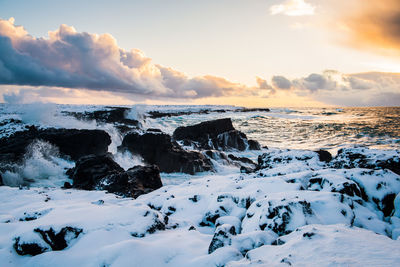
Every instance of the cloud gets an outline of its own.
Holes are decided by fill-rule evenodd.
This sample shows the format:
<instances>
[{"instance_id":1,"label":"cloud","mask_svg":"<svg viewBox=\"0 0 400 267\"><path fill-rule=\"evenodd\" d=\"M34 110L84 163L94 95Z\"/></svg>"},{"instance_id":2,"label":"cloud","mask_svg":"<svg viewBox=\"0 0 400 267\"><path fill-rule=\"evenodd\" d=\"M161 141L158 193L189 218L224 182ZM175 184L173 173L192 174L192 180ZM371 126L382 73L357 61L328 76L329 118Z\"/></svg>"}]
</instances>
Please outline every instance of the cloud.
<instances>
[{"instance_id":1,"label":"cloud","mask_svg":"<svg viewBox=\"0 0 400 267\"><path fill-rule=\"evenodd\" d=\"M316 7L308 3L304 0L287 0L282 4L274 5L270 7L270 12L272 15L283 14L289 16L297 16L314 15L315 9Z\"/></svg>"},{"instance_id":2,"label":"cloud","mask_svg":"<svg viewBox=\"0 0 400 267\"><path fill-rule=\"evenodd\" d=\"M85 89L123 93L151 98L197 98L219 96L244 95L255 95L255 88L232 82L222 78L209 75L191 78L181 72L153 63L151 58L145 56L143 52L137 49L127 51L119 47L115 39L109 34L78 33L73 27L62 25L55 31L48 32L49 38L34 38L21 26L14 25L14 19L6 20L0 20L0 84L7 85L17 85L40 86Z\"/></svg>"},{"instance_id":3,"label":"cloud","mask_svg":"<svg viewBox=\"0 0 400 267\"><path fill-rule=\"evenodd\" d=\"M292 86L292 85L291 81L283 76L273 76L272 79L272 86L273 84L274 88L279 89L289 90Z\"/></svg>"},{"instance_id":4,"label":"cloud","mask_svg":"<svg viewBox=\"0 0 400 267\"><path fill-rule=\"evenodd\" d=\"M400 0L353 0L351 5L341 8L335 18L338 24L341 25L342 32L346 34L347 40L347 44L359 48L365 48L372 49L375 53L380 52L380 53L400 55Z\"/></svg>"},{"instance_id":5,"label":"cloud","mask_svg":"<svg viewBox=\"0 0 400 267\"><path fill-rule=\"evenodd\" d=\"M277 93L284 92L294 94L298 96L311 98L315 100L330 104L349 106L385 106L389 105L396 106L400 106L400 101L396 102L400 97L400 73L365 72L365 73L346 74L333 70L327 70L321 73L312 73L304 77L297 78L291 80L283 76L273 76L271 81L274 92Z\"/></svg>"}]
</instances>

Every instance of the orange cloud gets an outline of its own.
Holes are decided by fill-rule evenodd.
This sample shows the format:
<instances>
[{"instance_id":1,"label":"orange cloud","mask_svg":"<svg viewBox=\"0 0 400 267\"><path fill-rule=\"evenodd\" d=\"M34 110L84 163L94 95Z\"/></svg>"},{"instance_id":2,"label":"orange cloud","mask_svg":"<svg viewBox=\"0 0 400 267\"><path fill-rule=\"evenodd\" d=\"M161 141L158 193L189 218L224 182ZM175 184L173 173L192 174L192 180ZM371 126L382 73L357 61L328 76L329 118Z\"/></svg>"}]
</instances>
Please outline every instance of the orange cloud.
<instances>
[{"instance_id":1,"label":"orange cloud","mask_svg":"<svg viewBox=\"0 0 400 267\"><path fill-rule=\"evenodd\" d=\"M343 33L346 33L347 39L347 43L354 47L368 49L372 50L377 53L381 53L395 55L400 55L400 0L357 0L343 6L338 10L339 18L337 25L339 25Z\"/></svg>"}]
</instances>

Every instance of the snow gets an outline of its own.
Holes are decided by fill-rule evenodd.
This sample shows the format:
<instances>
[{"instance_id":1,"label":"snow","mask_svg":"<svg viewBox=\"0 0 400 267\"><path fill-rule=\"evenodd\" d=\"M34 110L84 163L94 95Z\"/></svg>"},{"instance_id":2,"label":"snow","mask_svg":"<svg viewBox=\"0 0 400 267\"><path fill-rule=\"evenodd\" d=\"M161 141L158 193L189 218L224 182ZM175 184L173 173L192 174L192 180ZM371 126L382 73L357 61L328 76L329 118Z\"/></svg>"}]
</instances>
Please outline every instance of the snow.
<instances>
[{"instance_id":1,"label":"snow","mask_svg":"<svg viewBox=\"0 0 400 267\"><path fill-rule=\"evenodd\" d=\"M398 266L400 259L400 242L392 240L384 236L377 235L369 231L354 227L350 228L344 225L309 225L302 227L281 239L285 244L277 246L266 245L249 252L246 258L238 262L227 264L227 266L289 266L287 265L297 266Z\"/></svg>"},{"instance_id":2,"label":"snow","mask_svg":"<svg viewBox=\"0 0 400 267\"><path fill-rule=\"evenodd\" d=\"M375 169L365 168L383 161L398 162L399 154L398 150L383 150L363 148L346 148L331 163L321 162L317 153L309 150L273 148L232 154L239 157L247 157L260 164L260 169L250 174L240 173L238 166L229 166L221 160L213 160L217 173L203 173L192 176L180 173L161 174L164 187L136 199L124 198L102 191L87 191L59 188L67 179L64 172L74 164L58 157L57 151L46 143L38 142L28 152L22 165L1 175L6 184L18 186L21 180L32 179L28 187L0 186L0 266L232 266L399 266L400 259L400 176L392 171L381 167ZM71 106L55 107L48 106L43 109L51 111L49 120L40 113L27 118L17 109L0 117L21 119L26 123L39 123L45 127L103 127L112 137L113 142L110 148L115 160L125 169L143 164L143 160L128 153L123 154L115 151L122 138L113 125L78 121L71 118L52 122L61 110L97 110L96 106ZM145 125L171 132L175 126L214 118L215 114L175 117L174 118L146 119ZM270 118L283 113L297 120L315 118L323 115L296 114L295 110L273 110ZM66 247L60 250L42 234L51 232L62 237ZM142 115L155 107L137 106L128 114L128 118L144 119ZM37 255L19 255L25 245L34 244L43 250ZM158 111L181 112L183 107L159 106ZM364 161L351 160L350 154L361 154ZM189 110L200 111L206 106L192 106ZM236 115L236 118L256 116L250 113ZM225 115L233 114L236 107L231 108ZM19 129L4 130L0 133L8 133ZM220 106L209 106L208 109L220 109Z\"/></svg>"},{"instance_id":3,"label":"snow","mask_svg":"<svg viewBox=\"0 0 400 267\"><path fill-rule=\"evenodd\" d=\"M260 176L256 174L243 174L239 173L207 175L175 185L168 185L134 200L99 191L64 190L55 188L39 188L21 189L4 186L0 188L2 199L0 206L0 261L9 266L27 265L32 266L76 265L83 266L206 266L220 265L233 266L258 265L279 265L288 262L296 266L315 264L323 266L352 265L397 265L400 261L399 253L392 253L400 248L399 241L390 238L393 232L394 239L399 236L400 222L397 196L393 217L385 218L374 202L362 200L361 196L338 193L346 181L364 187L363 181L376 177L390 185L395 184L399 176L387 170L374 170L372 174L364 169L337 169L323 168L319 162L314 171L309 169L284 175ZM65 226L83 230L78 236L70 235L66 248L60 251L53 251L34 229L61 231ZM21 243L36 243L47 251L35 256L19 256L12 247L17 237ZM324 177L325 181L318 188L314 185L308 186L310 179ZM209 254L209 247L212 242L217 248ZM400 192L399 188L393 187L390 192ZM375 191L365 192L374 195Z\"/></svg>"}]
</instances>

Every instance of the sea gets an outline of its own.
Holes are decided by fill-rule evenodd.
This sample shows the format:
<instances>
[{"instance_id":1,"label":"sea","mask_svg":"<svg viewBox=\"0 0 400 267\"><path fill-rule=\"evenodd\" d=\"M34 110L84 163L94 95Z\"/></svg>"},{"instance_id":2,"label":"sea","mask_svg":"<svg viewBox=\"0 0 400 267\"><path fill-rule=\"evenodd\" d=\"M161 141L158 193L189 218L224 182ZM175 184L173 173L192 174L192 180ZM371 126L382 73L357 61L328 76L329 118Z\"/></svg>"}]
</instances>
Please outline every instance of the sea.
<instances>
[{"instance_id":1,"label":"sea","mask_svg":"<svg viewBox=\"0 0 400 267\"><path fill-rule=\"evenodd\" d=\"M177 127L191 125L204 121L222 118L231 118L235 128L245 133L249 139L257 140L265 148L315 150L324 149L334 155L342 148L362 146L375 149L388 150L400 150L400 107L365 107L351 108L347 107L339 108L272 108L268 111L239 112L240 107L231 106L185 105L129 105L130 110L126 116L140 121L143 128L157 128L171 135ZM25 130L27 125L35 125L39 127L73 128L82 129L102 129L108 132L112 138L112 143L109 148L110 152L114 154L119 164L125 168L129 167L130 162L140 162L135 158L127 158L118 154L117 148L121 143L123 137L112 124L100 124L95 121L81 121L65 115L65 111L86 112L110 108L110 106L86 105L63 105L39 103L21 105L13 104L0 104L0 137L6 137L17 131ZM164 174L163 177L166 183L179 183L181 174ZM158 118L151 118L148 113L153 111L174 114L179 116L166 116ZM254 153L243 152L241 155L254 159L259 155ZM226 171L225 167L220 171Z\"/></svg>"}]
</instances>

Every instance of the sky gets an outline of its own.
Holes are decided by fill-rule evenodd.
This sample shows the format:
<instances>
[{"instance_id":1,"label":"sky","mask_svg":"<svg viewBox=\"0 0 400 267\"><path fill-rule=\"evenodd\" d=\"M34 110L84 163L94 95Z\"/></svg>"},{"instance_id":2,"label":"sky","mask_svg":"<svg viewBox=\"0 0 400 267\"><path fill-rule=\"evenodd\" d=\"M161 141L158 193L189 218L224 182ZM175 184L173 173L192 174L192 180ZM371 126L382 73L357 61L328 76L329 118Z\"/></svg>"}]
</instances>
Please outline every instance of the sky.
<instances>
[{"instance_id":1,"label":"sky","mask_svg":"<svg viewBox=\"0 0 400 267\"><path fill-rule=\"evenodd\" d=\"M0 0L0 102L13 103L26 103L35 101L80 104L227 104L264 107L277 106L400 106L400 1L396 0L229 0L180 1L174 0L116 1Z\"/></svg>"}]
</instances>

